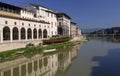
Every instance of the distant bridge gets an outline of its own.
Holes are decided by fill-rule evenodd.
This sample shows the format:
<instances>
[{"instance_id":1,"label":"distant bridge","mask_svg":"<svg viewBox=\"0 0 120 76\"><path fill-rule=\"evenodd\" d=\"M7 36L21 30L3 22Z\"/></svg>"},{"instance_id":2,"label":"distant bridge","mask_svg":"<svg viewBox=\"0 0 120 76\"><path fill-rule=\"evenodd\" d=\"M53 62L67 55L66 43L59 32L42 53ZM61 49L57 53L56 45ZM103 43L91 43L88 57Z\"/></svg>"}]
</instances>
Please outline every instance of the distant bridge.
<instances>
[{"instance_id":1,"label":"distant bridge","mask_svg":"<svg viewBox=\"0 0 120 76\"><path fill-rule=\"evenodd\" d=\"M91 37L120 37L120 34L85 34L86 36Z\"/></svg>"}]
</instances>

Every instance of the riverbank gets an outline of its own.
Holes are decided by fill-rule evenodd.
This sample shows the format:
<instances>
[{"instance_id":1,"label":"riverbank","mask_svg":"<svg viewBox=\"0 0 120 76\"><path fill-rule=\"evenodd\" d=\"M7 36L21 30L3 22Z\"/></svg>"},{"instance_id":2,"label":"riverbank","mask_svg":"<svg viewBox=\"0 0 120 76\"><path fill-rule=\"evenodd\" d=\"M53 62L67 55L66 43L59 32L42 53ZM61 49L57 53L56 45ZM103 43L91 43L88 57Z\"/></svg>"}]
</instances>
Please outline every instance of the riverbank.
<instances>
[{"instance_id":1,"label":"riverbank","mask_svg":"<svg viewBox=\"0 0 120 76\"><path fill-rule=\"evenodd\" d=\"M73 45L81 43L81 40L79 43L78 41L74 42L68 42L70 41L66 42L54 44L46 45L40 45L35 47L23 48L18 49L10 50L4 52L0 52L0 62L9 60L13 60L17 58L24 57L22 56L29 57L30 57L36 54L40 54L43 53L44 50L57 49L61 48L65 46L73 46Z\"/></svg>"}]
</instances>

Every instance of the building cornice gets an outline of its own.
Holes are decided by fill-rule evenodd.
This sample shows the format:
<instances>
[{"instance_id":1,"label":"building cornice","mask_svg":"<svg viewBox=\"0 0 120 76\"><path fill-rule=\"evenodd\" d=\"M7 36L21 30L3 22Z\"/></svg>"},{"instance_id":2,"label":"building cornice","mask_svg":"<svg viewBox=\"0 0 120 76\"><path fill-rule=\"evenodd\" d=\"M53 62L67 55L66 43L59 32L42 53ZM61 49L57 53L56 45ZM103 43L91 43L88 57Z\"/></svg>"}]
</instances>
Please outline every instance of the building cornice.
<instances>
[{"instance_id":1,"label":"building cornice","mask_svg":"<svg viewBox=\"0 0 120 76\"><path fill-rule=\"evenodd\" d=\"M65 13L63 12L57 12L56 15L63 15L67 17L69 19L70 19L72 18Z\"/></svg>"}]
</instances>

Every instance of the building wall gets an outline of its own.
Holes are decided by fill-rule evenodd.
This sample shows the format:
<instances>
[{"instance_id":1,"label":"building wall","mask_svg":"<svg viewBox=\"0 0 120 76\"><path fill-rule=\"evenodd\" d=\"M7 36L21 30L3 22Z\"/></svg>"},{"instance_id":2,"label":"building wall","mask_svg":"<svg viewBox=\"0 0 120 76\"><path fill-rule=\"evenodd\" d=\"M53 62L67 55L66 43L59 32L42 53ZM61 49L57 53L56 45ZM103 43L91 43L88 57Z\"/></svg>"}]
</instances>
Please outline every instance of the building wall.
<instances>
[{"instance_id":1,"label":"building wall","mask_svg":"<svg viewBox=\"0 0 120 76\"><path fill-rule=\"evenodd\" d=\"M20 47L23 47L23 45L25 46L28 42L32 42L35 43L34 41L40 40L40 43L42 39L47 39L53 36L59 35L58 34L58 28L61 27L63 32L62 36L70 36L71 31L70 20L71 18L67 15L64 13L62 13L61 17L58 17L55 11L52 10L48 8L38 5L26 4L22 6L23 8L18 7L7 4L3 4L11 7L13 8L9 8L7 7L4 9L3 10L4 6L0 6L1 10L0 8L0 44L1 44L5 43L6 47L9 46L19 45L15 48ZM77 35L81 35L81 30L77 29ZM11 43L16 43L12 45ZM75 33L71 33L74 34L75 36ZM12 9L16 8L15 9L15 10ZM3 46L2 44L1 48ZM22 43L19 42L24 42ZM24 43L25 43L26 44L22 44ZM21 44L21 46L20 45Z\"/></svg>"},{"instance_id":2,"label":"building wall","mask_svg":"<svg viewBox=\"0 0 120 76\"><path fill-rule=\"evenodd\" d=\"M24 10L21 10L21 18L29 19L34 20L35 20L34 17L34 13Z\"/></svg>"},{"instance_id":3,"label":"building wall","mask_svg":"<svg viewBox=\"0 0 120 76\"><path fill-rule=\"evenodd\" d=\"M49 25L50 29L50 37L54 36L52 35L57 35L57 19L55 14L48 12L49 16L48 15L47 19L50 23L50 27Z\"/></svg>"},{"instance_id":4,"label":"building wall","mask_svg":"<svg viewBox=\"0 0 120 76\"><path fill-rule=\"evenodd\" d=\"M14 27L18 28L19 36L20 37L20 32L21 28L24 28L26 31L26 33L28 29L30 28L32 31L32 39L35 39L33 37L34 33L33 35L33 29L36 29L37 30L37 34L39 29L41 29L43 31L46 29L48 33L48 37L49 35L49 27L48 29L49 24L41 23L36 22L28 21L23 20L15 19L8 18L0 17L0 26L1 28L0 29L2 34L4 34L2 32L4 27L6 26L10 28L11 36L11 37L12 38L13 27L14 29ZM7 24L5 24L5 21L7 21ZM38 36L38 34L37 35L37 39L39 39ZM16 21L16 26L15 24ZM2 35L0 36L2 37ZM11 41L13 40L11 39ZM26 34L26 35L27 35L28 34ZM21 38L19 38L19 39L20 39ZM2 42L2 41L1 40L1 42Z\"/></svg>"},{"instance_id":5,"label":"building wall","mask_svg":"<svg viewBox=\"0 0 120 76\"><path fill-rule=\"evenodd\" d=\"M77 35L80 36L82 35L82 31L78 28L77 29Z\"/></svg>"},{"instance_id":6,"label":"building wall","mask_svg":"<svg viewBox=\"0 0 120 76\"><path fill-rule=\"evenodd\" d=\"M77 26L76 25L71 23L71 37L75 37L77 34Z\"/></svg>"},{"instance_id":7,"label":"building wall","mask_svg":"<svg viewBox=\"0 0 120 76\"><path fill-rule=\"evenodd\" d=\"M71 28L70 26L71 30L71 35L72 37L81 36L82 34L81 35L81 30L77 27L76 23L71 22Z\"/></svg>"},{"instance_id":8,"label":"building wall","mask_svg":"<svg viewBox=\"0 0 120 76\"><path fill-rule=\"evenodd\" d=\"M36 15L36 19L38 20L42 20L50 23L49 27L48 25L49 31L49 37L52 37L53 35L57 35L57 18L55 13L50 13L53 12L55 12L47 8L40 6L36 6L28 4L25 5L23 5L23 7L29 10L33 10L33 11ZM48 11L49 11L51 12L47 12Z\"/></svg>"},{"instance_id":9,"label":"building wall","mask_svg":"<svg viewBox=\"0 0 120 76\"><path fill-rule=\"evenodd\" d=\"M63 31L63 36L70 36L70 19L66 18L64 15L62 17L58 17L58 27L62 27Z\"/></svg>"},{"instance_id":10,"label":"building wall","mask_svg":"<svg viewBox=\"0 0 120 76\"><path fill-rule=\"evenodd\" d=\"M49 37L49 27L48 29L49 24L43 23L41 23L29 21L22 20L9 18L1 17L0 18L0 49L1 47L0 51L11 50L11 49L22 48L26 46L26 44L31 43L37 44L34 42L38 42L36 43L38 44L43 42L40 40L45 39ZM5 34L4 30L6 27L9 28L10 32L9 30L10 36L8 38L5 36L3 35ZM14 34L16 33L12 30L15 28L19 29L18 30L18 34L17 32L18 39L15 39L15 37L13 37L13 33ZM25 30L25 39L20 39L22 38L21 31L22 28L26 29ZM28 29L31 29L32 34L31 32L31 34L32 38L28 39ZM44 34L43 31L46 30L47 32L47 36L48 37L44 38ZM33 30L37 29L35 30L37 30L37 34L36 38L35 38ZM39 30L40 30L42 31L41 36L40 38L39 34ZM7 20L7 25L6 23Z\"/></svg>"}]
</instances>

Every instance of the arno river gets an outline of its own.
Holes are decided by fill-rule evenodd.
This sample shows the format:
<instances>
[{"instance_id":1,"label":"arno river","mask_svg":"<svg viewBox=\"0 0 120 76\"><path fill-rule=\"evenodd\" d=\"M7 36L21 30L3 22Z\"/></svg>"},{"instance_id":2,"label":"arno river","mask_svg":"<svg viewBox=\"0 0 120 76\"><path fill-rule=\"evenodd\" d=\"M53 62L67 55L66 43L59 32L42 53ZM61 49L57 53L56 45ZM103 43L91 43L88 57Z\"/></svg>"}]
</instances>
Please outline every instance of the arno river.
<instances>
[{"instance_id":1,"label":"arno river","mask_svg":"<svg viewBox=\"0 0 120 76\"><path fill-rule=\"evenodd\" d=\"M48 53L44 53L36 55L30 58L23 57L15 60L9 61L4 62L0 63L0 76L120 76L120 43L116 41L116 42L97 39L96 39L88 42L79 44L72 47L65 47L53 52Z\"/></svg>"}]
</instances>

